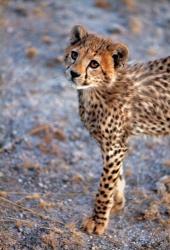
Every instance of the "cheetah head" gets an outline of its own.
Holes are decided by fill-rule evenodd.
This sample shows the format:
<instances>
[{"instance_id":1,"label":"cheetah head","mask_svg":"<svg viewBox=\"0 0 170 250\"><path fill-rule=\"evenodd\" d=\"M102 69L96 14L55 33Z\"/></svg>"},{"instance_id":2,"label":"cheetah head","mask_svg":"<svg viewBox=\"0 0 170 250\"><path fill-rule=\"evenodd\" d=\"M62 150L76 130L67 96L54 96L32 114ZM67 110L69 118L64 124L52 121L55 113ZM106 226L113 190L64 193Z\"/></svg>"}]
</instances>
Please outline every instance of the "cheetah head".
<instances>
[{"instance_id":1,"label":"cheetah head","mask_svg":"<svg viewBox=\"0 0 170 250\"><path fill-rule=\"evenodd\" d=\"M128 55L128 51L127 46L121 43L114 43L108 39L101 38L93 34L88 33L85 28L79 25L73 26L70 36L70 42L68 47L66 48L64 60L66 68L66 76L68 80L71 80L73 86L79 89L105 87L113 86L116 78L117 72L120 69L124 66L127 60Z\"/></svg>"}]
</instances>

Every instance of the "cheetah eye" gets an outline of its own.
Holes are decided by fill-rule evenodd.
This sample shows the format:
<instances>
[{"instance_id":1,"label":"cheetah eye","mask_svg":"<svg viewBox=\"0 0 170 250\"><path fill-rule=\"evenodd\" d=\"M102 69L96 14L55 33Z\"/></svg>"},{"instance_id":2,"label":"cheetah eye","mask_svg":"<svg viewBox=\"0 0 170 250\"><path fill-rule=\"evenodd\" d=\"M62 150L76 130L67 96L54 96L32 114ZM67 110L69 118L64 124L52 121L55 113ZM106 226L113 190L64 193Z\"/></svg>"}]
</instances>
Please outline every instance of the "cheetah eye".
<instances>
[{"instance_id":1,"label":"cheetah eye","mask_svg":"<svg viewBox=\"0 0 170 250\"><path fill-rule=\"evenodd\" d=\"M71 54L71 58L74 60L76 60L78 56L78 52L74 51L72 51Z\"/></svg>"},{"instance_id":2,"label":"cheetah eye","mask_svg":"<svg viewBox=\"0 0 170 250\"><path fill-rule=\"evenodd\" d=\"M96 69L98 66L99 68L99 64L96 60L92 60L89 65L91 68Z\"/></svg>"}]
</instances>

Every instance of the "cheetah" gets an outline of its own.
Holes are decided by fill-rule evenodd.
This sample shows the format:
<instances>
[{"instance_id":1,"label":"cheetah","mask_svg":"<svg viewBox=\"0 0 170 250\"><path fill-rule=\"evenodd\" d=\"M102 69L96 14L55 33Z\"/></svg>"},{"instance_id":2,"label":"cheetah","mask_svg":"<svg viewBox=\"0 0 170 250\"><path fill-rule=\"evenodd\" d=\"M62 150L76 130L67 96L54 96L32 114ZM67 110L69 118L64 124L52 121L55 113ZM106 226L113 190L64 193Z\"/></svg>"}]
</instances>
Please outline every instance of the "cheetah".
<instances>
[{"instance_id":1,"label":"cheetah","mask_svg":"<svg viewBox=\"0 0 170 250\"><path fill-rule=\"evenodd\" d=\"M125 202L124 192L125 182L123 175L122 163L128 148L128 140L130 136L141 134L160 136L170 135L170 56L161 59L139 64L130 65L127 63L128 57L128 48L125 44L119 43L114 43L109 39L103 38L88 32L82 25L77 25L72 28L70 38L70 42L65 51L64 60L66 71L66 76L77 90L78 94L80 118L92 136L98 143L101 149L103 164L104 165L100 180L98 191L95 200L92 215L85 220L84 224L84 228L89 234L94 233L100 235L104 233L108 225L110 213L123 209Z\"/></svg>"}]
</instances>

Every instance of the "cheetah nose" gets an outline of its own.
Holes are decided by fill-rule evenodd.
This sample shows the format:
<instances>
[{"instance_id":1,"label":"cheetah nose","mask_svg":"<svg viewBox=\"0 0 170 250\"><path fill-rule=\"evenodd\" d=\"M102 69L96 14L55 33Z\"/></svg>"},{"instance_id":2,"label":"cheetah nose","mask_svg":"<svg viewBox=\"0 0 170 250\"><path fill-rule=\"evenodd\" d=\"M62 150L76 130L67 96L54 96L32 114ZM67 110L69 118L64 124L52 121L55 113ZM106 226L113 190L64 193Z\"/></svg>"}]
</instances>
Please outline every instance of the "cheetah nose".
<instances>
[{"instance_id":1,"label":"cheetah nose","mask_svg":"<svg viewBox=\"0 0 170 250\"><path fill-rule=\"evenodd\" d=\"M72 79L76 78L80 76L80 74L74 71L70 71L70 72Z\"/></svg>"}]
</instances>

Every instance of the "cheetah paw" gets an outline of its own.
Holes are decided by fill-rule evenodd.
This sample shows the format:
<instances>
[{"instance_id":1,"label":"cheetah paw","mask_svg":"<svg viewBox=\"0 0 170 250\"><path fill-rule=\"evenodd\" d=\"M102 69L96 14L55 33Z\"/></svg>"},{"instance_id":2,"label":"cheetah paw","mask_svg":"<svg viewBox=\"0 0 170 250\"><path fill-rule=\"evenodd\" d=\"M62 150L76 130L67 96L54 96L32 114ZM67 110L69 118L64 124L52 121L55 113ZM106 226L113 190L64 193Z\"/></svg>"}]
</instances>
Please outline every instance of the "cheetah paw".
<instances>
[{"instance_id":1,"label":"cheetah paw","mask_svg":"<svg viewBox=\"0 0 170 250\"><path fill-rule=\"evenodd\" d=\"M85 231L89 234L90 234L94 233L98 235L102 235L106 229L107 228L107 224L109 223L104 222L106 223L102 223L96 222L94 218L92 217L90 217L86 219L85 220L83 224L83 227Z\"/></svg>"}]
</instances>

